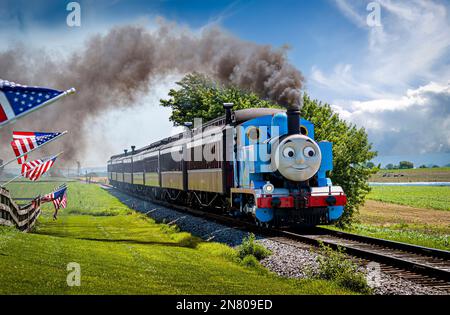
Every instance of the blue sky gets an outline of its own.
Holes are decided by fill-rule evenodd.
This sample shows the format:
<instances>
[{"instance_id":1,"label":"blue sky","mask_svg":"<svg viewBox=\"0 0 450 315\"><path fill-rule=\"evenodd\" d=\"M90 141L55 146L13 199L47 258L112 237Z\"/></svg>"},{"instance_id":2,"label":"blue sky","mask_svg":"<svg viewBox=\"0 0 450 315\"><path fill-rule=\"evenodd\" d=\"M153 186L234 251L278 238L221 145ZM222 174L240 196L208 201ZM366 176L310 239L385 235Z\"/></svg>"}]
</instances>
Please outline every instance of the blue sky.
<instances>
[{"instance_id":1,"label":"blue sky","mask_svg":"<svg viewBox=\"0 0 450 315\"><path fill-rule=\"evenodd\" d=\"M346 119L366 129L380 156L375 160L384 164L406 158L419 163L450 164L450 52L450 2L443 0L377 0L381 9L381 26L369 27L366 21L368 0L251 0L247 1L205 0L161 0L155 1L119 0L79 1L82 9L82 28L68 28L65 23L67 12L64 8L69 1L54 0L28 1L0 0L0 49L4 49L15 42L28 42L36 46L65 50L74 50L89 36L97 32L106 32L111 26L146 21L151 24L158 15L196 31L211 25L218 25L241 39L277 47L290 45L289 57L292 63L303 72L306 79L305 90L313 97L329 103ZM170 126L166 123L154 137L169 133ZM161 119L167 118L168 112L161 112ZM115 113L111 113L109 120L114 121ZM159 92L162 96L166 92L162 87ZM130 113L129 120L137 118ZM121 145L130 140L123 138Z\"/></svg>"},{"instance_id":2,"label":"blue sky","mask_svg":"<svg viewBox=\"0 0 450 315\"><path fill-rule=\"evenodd\" d=\"M328 68L339 62L351 61L353 57L346 52L358 48L358 54L364 49L364 31L357 28L337 10L335 3L330 0L283 0L279 1L265 0L234 1L222 0L145 0L130 0L124 1L116 0L78 1L81 5L83 17L83 27L79 30L68 30L64 24L67 13L64 6L70 1L52 0L33 2L21 0L0 0L2 6L7 8L9 17L16 19L14 32L32 33L34 28L65 29L69 36L87 29L91 31L99 25L111 25L132 22L140 18L161 16L196 29L212 23L218 24L241 38L261 44L270 44L276 46L288 45L292 48L290 56L294 64L304 71L318 63ZM334 49L345 45L349 45L348 49Z\"/></svg>"}]
</instances>

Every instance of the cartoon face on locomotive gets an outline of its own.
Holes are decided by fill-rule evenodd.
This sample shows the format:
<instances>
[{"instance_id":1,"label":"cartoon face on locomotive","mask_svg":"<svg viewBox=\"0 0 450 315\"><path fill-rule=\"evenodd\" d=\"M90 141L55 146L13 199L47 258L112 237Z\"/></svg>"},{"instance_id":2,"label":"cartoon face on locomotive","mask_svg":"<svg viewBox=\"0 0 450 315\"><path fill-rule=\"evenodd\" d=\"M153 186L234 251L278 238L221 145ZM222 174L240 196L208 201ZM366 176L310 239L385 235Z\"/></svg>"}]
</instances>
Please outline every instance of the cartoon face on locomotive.
<instances>
[{"instance_id":1,"label":"cartoon face on locomotive","mask_svg":"<svg viewBox=\"0 0 450 315\"><path fill-rule=\"evenodd\" d=\"M317 225L333 223L341 217L347 201L345 193L340 186L335 186L327 176L333 167L332 143L325 141L316 142L314 135L314 124L301 118L297 109L284 110L263 108L232 111L230 104L225 104L225 115L190 131L190 137L185 137L186 133L173 136L151 144L141 149L112 157L108 164L108 171L111 184L118 188L153 199L216 211L218 209L235 216L255 219L256 225L269 226ZM204 152L209 150L210 159L191 160L197 149ZM179 161L173 161L173 152L179 153L183 158Z\"/></svg>"}]
</instances>

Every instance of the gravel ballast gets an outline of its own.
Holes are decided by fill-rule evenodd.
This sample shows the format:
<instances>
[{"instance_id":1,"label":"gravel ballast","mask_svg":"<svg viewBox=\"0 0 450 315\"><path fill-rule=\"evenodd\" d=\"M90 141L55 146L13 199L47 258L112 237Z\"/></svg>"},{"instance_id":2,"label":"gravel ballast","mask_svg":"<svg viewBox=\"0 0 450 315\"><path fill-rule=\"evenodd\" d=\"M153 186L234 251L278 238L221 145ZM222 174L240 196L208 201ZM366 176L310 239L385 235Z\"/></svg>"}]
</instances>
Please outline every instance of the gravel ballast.
<instances>
[{"instance_id":1,"label":"gravel ballast","mask_svg":"<svg viewBox=\"0 0 450 315\"><path fill-rule=\"evenodd\" d=\"M115 196L125 204L139 212L143 213L152 218L157 222L163 222L171 225L176 224L182 231L186 231L207 241L223 243L233 247L240 245L248 233L241 230L175 210L133 197L114 189L107 188L111 194ZM318 254L308 245L296 242L295 246L276 238L270 238L260 235L256 235L257 241L272 252L270 256L261 261L261 264L271 271L283 277L305 279L308 268L313 270L317 268L317 263L316 259ZM374 293L380 295L432 295L447 294L446 292L433 288L428 287L388 273L381 271L379 276L379 280L377 284L374 288Z\"/></svg>"}]
</instances>

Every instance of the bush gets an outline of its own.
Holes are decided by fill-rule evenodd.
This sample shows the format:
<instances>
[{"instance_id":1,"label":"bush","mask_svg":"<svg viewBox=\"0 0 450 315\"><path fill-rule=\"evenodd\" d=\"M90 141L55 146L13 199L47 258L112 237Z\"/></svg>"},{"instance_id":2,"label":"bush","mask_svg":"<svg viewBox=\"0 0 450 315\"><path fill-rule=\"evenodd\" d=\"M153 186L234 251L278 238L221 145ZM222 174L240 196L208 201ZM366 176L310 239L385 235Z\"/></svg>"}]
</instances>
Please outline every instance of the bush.
<instances>
[{"instance_id":1,"label":"bush","mask_svg":"<svg viewBox=\"0 0 450 315\"><path fill-rule=\"evenodd\" d=\"M358 269L358 265L352 262L341 247L335 250L328 246L321 243L318 253L319 254L317 260L319 265L317 271L313 272L312 277L319 279L335 281L341 286L360 293L370 294L372 291L367 282L365 274Z\"/></svg>"},{"instance_id":2,"label":"bush","mask_svg":"<svg viewBox=\"0 0 450 315\"><path fill-rule=\"evenodd\" d=\"M253 270L257 272L262 275L268 275L270 272L263 266L260 263L253 255L246 255L241 261L240 259L240 264L245 267Z\"/></svg>"},{"instance_id":3,"label":"bush","mask_svg":"<svg viewBox=\"0 0 450 315\"><path fill-rule=\"evenodd\" d=\"M258 268L259 266L259 261L254 257L256 256L250 255L246 255L242 260L242 264L247 267L254 268Z\"/></svg>"},{"instance_id":4,"label":"bush","mask_svg":"<svg viewBox=\"0 0 450 315\"><path fill-rule=\"evenodd\" d=\"M250 255L254 256L257 261L259 261L271 255L271 251L270 251L261 245L256 243L255 242L255 235L251 232L245 239L244 237L242 244L237 248L239 258L243 260L244 259L248 256Z\"/></svg>"},{"instance_id":5,"label":"bush","mask_svg":"<svg viewBox=\"0 0 450 315\"><path fill-rule=\"evenodd\" d=\"M201 241L201 239L192 235L188 233L183 232L181 233L177 233L178 236L179 234L179 242L178 240L179 245L184 247L191 248L195 249Z\"/></svg>"}]
</instances>

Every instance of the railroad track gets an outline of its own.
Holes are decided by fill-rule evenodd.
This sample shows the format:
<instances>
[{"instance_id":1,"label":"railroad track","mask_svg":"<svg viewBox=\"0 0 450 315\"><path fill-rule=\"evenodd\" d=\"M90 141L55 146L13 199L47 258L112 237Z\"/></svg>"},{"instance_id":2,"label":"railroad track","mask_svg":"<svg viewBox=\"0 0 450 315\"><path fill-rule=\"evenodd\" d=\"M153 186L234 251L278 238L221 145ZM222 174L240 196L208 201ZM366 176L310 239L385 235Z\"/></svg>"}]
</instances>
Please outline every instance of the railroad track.
<instances>
[{"instance_id":1,"label":"railroad track","mask_svg":"<svg viewBox=\"0 0 450 315\"><path fill-rule=\"evenodd\" d=\"M382 271L426 286L435 288L450 293L450 252L431 248L364 236L318 227L305 230L290 230L268 229L259 228L252 223L197 209L172 204L162 201L151 200L125 191L120 191L141 200L149 202L208 219L236 228L265 235L272 239L292 246L296 246L295 242L317 246L324 244L334 249L340 247L344 249L346 253L359 259L364 263L375 262L379 263ZM104 187L115 188L111 186L102 184Z\"/></svg>"},{"instance_id":2,"label":"railroad track","mask_svg":"<svg viewBox=\"0 0 450 315\"><path fill-rule=\"evenodd\" d=\"M299 241L316 246L322 243L329 246L335 250L339 247L344 248L346 253L355 257L361 258L364 263L375 262L379 263L381 270L387 273L396 275L421 284L437 288L450 293L450 252L441 250L364 236L338 231L318 227L306 233L300 233L296 231L276 231L279 235L291 240Z\"/></svg>"}]
</instances>

